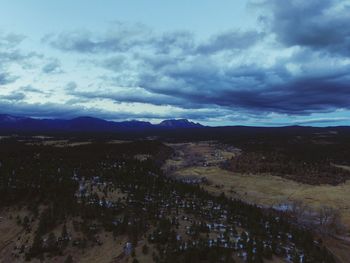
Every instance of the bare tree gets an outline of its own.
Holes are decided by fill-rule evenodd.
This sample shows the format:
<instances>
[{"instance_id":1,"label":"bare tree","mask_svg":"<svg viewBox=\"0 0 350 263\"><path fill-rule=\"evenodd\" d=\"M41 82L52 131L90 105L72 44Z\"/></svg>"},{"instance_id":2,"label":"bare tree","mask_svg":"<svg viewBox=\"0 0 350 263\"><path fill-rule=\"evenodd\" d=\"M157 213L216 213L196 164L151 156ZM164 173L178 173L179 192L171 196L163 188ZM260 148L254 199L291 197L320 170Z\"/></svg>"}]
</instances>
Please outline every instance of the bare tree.
<instances>
[{"instance_id":1,"label":"bare tree","mask_svg":"<svg viewBox=\"0 0 350 263\"><path fill-rule=\"evenodd\" d=\"M305 218L307 209L308 211L308 206L303 202L300 200L293 200L290 204L290 209L292 216L298 221L296 222L300 222Z\"/></svg>"},{"instance_id":2,"label":"bare tree","mask_svg":"<svg viewBox=\"0 0 350 263\"><path fill-rule=\"evenodd\" d=\"M331 234L335 233L341 230L343 227L341 222L339 210L336 209L332 207L326 206L321 206L318 212L318 222L321 232Z\"/></svg>"}]
</instances>

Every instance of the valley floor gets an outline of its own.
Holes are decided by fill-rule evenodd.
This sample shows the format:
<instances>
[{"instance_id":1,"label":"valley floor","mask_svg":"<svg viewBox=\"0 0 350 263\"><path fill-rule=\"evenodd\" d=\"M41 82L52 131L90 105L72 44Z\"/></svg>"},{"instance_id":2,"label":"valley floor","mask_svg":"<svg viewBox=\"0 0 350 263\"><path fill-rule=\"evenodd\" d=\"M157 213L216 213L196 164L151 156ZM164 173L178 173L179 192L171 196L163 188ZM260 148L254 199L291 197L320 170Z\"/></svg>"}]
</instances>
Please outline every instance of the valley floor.
<instances>
[{"instance_id":1,"label":"valley floor","mask_svg":"<svg viewBox=\"0 0 350 263\"><path fill-rule=\"evenodd\" d=\"M205 189L215 194L225 193L227 197L238 198L250 203L265 207L269 207L285 209L291 206L295 203L302 204L305 208L312 211L309 220L314 220L317 225L317 215L312 215L324 207L329 207L339 212L342 226L342 232L334 237L327 237L327 246L334 252L340 262L347 262L350 255L350 180L336 186L324 184L322 185L312 185L300 183L280 177L267 174L262 175L237 173L221 168L221 163L239 153L239 149L237 149L210 141L209 142L168 144L175 150L174 156L164 164L163 169L168 175L187 182L200 183ZM349 169L349 166L342 166L343 169Z\"/></svg>"}]
</instances>

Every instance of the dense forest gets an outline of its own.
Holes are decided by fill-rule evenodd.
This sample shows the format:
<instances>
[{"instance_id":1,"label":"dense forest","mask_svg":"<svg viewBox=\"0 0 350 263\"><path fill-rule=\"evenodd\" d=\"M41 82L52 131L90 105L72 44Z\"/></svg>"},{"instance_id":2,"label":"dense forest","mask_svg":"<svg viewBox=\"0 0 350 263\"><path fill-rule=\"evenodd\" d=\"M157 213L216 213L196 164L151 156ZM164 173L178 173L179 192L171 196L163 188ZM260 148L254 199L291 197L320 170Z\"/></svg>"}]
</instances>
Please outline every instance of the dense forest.
<instances>
[{"instance_id":1,"label":"dense forest","mask_svg":"<svg viewBox=\"0 0 350 263\"><path fill-rule=\"evenodd\" d=\"M266 173L279 176L300 182L314 185L321 184L329 184L336 185L344 182L350 178L350 171L340 167L340 165L350 166L350 137L347 135L340 135L332 133L316 133L305 136L283 135L273 137L259 136L247 138L241 141L231 141L230 143L242 149L242 153L228 161L223 166L227 169L237 172L245 173L262 174Z\"/></svg>"},{"instance_id":2,"label":"dense forest","mask_svg":"<svg viewBox=\"0 0 350 263\"><path fill-rule=\"evenodd\" d=\"M295 225L281 212L267 210L233 199L228 199L224 194L213 196L202 189L199 185L185 184L162 175L160 165L171 153L171 149L158 141L141 141L113 144L99 142L71 147L59 147L40 145L33 145L14 139L3 139L0 144L0 211L11 207L24 208L30 212L25 216L17 218L18 225L22 226L25 235L31 236L30 241L14 248L12 255L14 259L23 259L27 261L34 259L45 259L57 256L66 256L66 262L74 262L76 256L64 254L68 247L74 247L80 251L92 246L104 246L98 235L104 231L112 233L115 238L126 237L127 241L119 259L131 257L134 263L139 262L135 249L141 239L145 240L142 253L151 257L154 262L234 262L238 259L244 262L264 262L276 257L292 262L335 262L332 256L322 244L322 240L315 240L312 233ZM52 231L59 226L62 232L58 235ZM134 158L140 154L146 155L147 159ZM68 222L73 222L74 230L68 228ZM72 235L79 232L79 237Z\"/></svg>"}]
</instances>

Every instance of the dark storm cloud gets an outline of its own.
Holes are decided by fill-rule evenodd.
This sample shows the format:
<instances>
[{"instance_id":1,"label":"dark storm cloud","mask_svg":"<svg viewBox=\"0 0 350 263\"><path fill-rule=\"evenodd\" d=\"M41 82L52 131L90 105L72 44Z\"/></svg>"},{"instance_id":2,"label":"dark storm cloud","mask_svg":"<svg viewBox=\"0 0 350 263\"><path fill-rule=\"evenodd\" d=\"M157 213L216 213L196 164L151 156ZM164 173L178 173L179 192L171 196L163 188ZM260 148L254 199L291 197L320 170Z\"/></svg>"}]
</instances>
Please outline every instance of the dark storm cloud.
<instances>
[{"instance_id":1,"label":"dark storm cloud","mask_svg":"<svg viewBox=\"0 0 350 263\"><path fill-rule=\"evenodd\" d=\"M152 74L146 73L142 75L138 85L152 92L182 99L193 104L214 105L251 110L257 113L274 112L292 114L308 114L312 112L320 112L333 110L339 108L350 108L350 66L343 66L321 73L316 70L300 76L294 76L290 74L283 64L278 64L272 68L266 69L253 64L234 68L222 68L216 65L203 65L192 62L190 68L180 63L176 66L165 66Z\"/></svg>"},{"instance_id":2,"label":"dark storm cloud","mask_svg":"<svg viewBox=\"0 0 350 263\"><path fill-rule=\"evenodd\" d=\"M45 41L55 48L79 54L94 54L94 65L108 70L108 76L100 89L87 91L77 90L76 86L65 90L76 99L108 99L118 102L133 102L157 105L170 105L185 109L213 108L218 116L231 115L225 111L229 109L255 115L271 113L278 113L292 115L305 115L317 112L329 112L338 109L350 109L350 66L348 58L350 51L350 7L339 0L310 1L294 0L288 1L268 0L253 4L258 7L264 27L257 31L230 30L215 35L199 42L193 33L182 31L157 34L143 26L132 26L124 24L118 24L115 29L102 34L78 31L49 36ZM272 55L279 53L275 61Z\"/></svg>"},{"instance_id":3,"label":"dark storm cloud","mask_svg":"<svg viewBox=\"0 0 350 263\"><path fill-rule=\"evenodd\" d=\"M350 6L348 2L340 0L310 0L306 1L298 0L283 1L277 0L268 0L257 5L264 6L270 15L265 16L264 20L271 31L275 34L280 42L288 46L298 45L318 49L323 49L333 53L342 54L348 56L350 55L350 28L349 24L350 18Z\"/></svg>"}]
</instances>

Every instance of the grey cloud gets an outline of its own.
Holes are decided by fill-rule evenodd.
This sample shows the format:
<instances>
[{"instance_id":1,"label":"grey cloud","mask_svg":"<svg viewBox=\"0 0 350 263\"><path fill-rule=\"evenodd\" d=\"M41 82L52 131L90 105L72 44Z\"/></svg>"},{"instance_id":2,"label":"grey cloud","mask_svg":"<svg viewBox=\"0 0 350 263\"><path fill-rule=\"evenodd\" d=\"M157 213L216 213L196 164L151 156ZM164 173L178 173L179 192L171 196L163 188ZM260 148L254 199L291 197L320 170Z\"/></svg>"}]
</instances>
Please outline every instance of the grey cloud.
<instances>
[{"instance_id":1,"label":"grey cloud","mask_svg":"<svg viewBox=\"0 0 350 263\"><path fill-rule=\"evenodd\" d=\"M72 105L52 103L31 103L21 102L14 104L10 102L4 100L0 100L0 106L3 112L14 115L33 117L44 118L61 118L65 119L72 118L80 116L98 116L109 119L115 115L98 109L85 109L84 107L80 107Z\"/></svg>"},{"instance_id":2,"label":"grey cloud","mask_svg":"<svg viewBox=\"0 0 350 263\"><path fill-rule=\"evenodd\" d=\"M259 5L264 8L264 14L270 13L266 20L264 33L249 31L232 30L213 36L206 41L198 42L190 32L170 32L166 34L157 34L146 30L147 35L141 30L129 29L123 25L113 31L102 34L87 32L66 33L50 37L47 42L61 50L82 53L95 54L97 58L95 65L108 69L113 74L108 78L115 79L114 83L103 83L110 89L87 92L78 91L76 87L66 89L78 99L109 99L119 102L134 102L158 105L171 105L186 109L215 107L247 112L257 115L273 112L294 115L306 115L315 112L329 112L339 108L350 109L350 66L341 55L346 54L350 49L348 44L350 32L347 26L350 20L347 11L348 7L338 7L338 11L334 11L334 6L342 1L328 0L320 2L315 0L307 1L296 0L288 1L271 0ZM263 57L257 61L243 60L243 56L250 57L251 48L267 38L282 51L284 47L301 46L290 56L286 56L279 61L269 64L264 62ZM125 70L126 60L128 64L133 64L134 68ZM294 73L287 68L291 64L297 69ZM113 86L124 87L123 91L113 90ZM122 78L126 73L132 80ZM127 88L125 83L137 88ZM259 54L264 57L264 49Z\"/></svg>"},{"instance_id":3,"label":"grey cloud","mask_svg":"<svg viewBox=\"0 0 350 263\"><path fill-rule=\"evenodd\" d=\"M335 117L331 118L315 118L311 119L299 120L293 121L293 123L298 125L317 124L335 123L337 123L345 121L350 121L350 118L342 117ZM288 123L287 124L288 126Z\"/></svg>"},{"instance_id":4,"label":"grey cloud","mask_svg":"<svg viewBox=\"0 0 350 263\"><path fill-rule=\"evenodd\" d=\"M0 33L0 85L4 85L12 83L17 80L20 76L15 75L8 69L12 65L18 65L24 69L28 68L32 66L32 60L35 58L42 58L42 55L35 52L25 52L19 49L18 47L25 37L20 35L13 34L9 34L5 35Z\"/></svg>"},{"instance_id":5,"label":"grey cloud","mask_svg":"<svg viewBox=\"0 0 350 263\"><path fill-rule=\"evenodd\" d=\"M26 85L28 86L24 86L19 89L22 92L26 92L37 93L44 94L46 93L42 90L34 87L30 85Z\"/></svg>"},{"instance_id":6,"label":"grey cloud","mask_svg":"<svg viewBox=\"0 0 350 263\"><path fill-rule=\"evenodd\" d=\"M56 35L47 36L43 41L49 44L53 47L61 50L82 53L116 53L133 51L138 50L143 53L150 51L156 54L167 54L177 52L177 54L194 55L197 53L213 53L225 50L231 50L247 49L265 36L261 33L250 31L242 31L234 30L215 35L203 43L197 43L193 33L186 31L178 31L168 32L161 34L157 34L145 27L135 28L137 27L124 24L120 24L114 30L108 31L103 34L93 33L89 31L80 31L66 32Z\"/></svg>"},{"instance_id":7,"label":"grey cloud","mask_svg":"<svg viewBox=\"0 0 350 263\"><path fill-rule=\"evenodd\" d=\"M73 92L77 87L77 86L76 82L72 81L70 82L68 82L65 87L65 90L68 92Z\"/></svg>"},{"instance_id":8,"label":"grey cloud","mask_svg":"<svg viewBox=\"0 0 350 263\"><path fill-rule=\"evenodd\" d=\"M273 0L268 0L258 5L265 8L266 12L271 14L266 14L267 25L274 34L276 34L278 41L288 46L298 45L318 49L322 49L330 52L350 56L350 6L346 1L336 0L325 0L321 1L317 0L302 1L298 0L285 1Z\"/></svg>"},{"instance_id":9,"label":"grey cloud","mask_svg":"<svg viewBox=\"0 0 350 263\"><path fill-rule=\"evenodd\" d=\"M192 63L190 67L180 63L175 66L162 68L156 72L150 73L146 71L140 78L138 85L152 92L183 99L196 104L213 105L250 110L257 112L274 112L292 114L308 114L314 111L324 112L340 108L350 108L350 66L344 66L326 73L315 72L297 76L293 76L288 72L283 64L278 64L270 69L262 68L257 65L242 66L234 68L222 68L215 64L206 66Z\"/></svg>"},{"instance_id":10,"label":"grey cloud","mask_svg":"<svg viewBox=\"0 0 350 263\"><path fill-rule=\"evenodd\" d=\"M25 36L17 34L11 33L7 34L0 34L0 48L11 48L14 46L16 46L22 42L25 38Z\"/></svg>"},{"instance_id":11,"label":"grey cloud","mask_svg":"<svg viewBox=\"0 0 350 263\"><path fill-rule=\"evenodd\" d=\"M116 56L109 58L105 59L102 63L96 63L99 64L105 68L116 72L117 71L122 71L125 67L127 63L126 61L126 57L121 55L117 56Z\"/></svg>"},{"instance_id":12,"label":"grey cloud","mask_svg":"<svg viewBox=\"0 0 350 263\"><path fill-rule=\"evenodd\" d=\"M18 78L17 76L13 76L6 72L0 72L0 86L12 83Z\"/></svg>"},{"instance_id":13,"label":"grey cloud","mask_svg":"<svg viewBox=\"0 0 350 263\"><path fill-rule=\"evenodd\" d=\"M164 54L170 53L175 51L182 52L187 53L185 54L192 53L194 50L196 45L195 41L194 36L192 33L185 31L177 31L173 32L169 32L159 36L153 36L149 44L154 46L156 51L159 53L166 53Z\"/></svg>"},{"instance_id":14,"label":"grey cloud","mask_svg":"<svg viewBox=\"0 0 350 263\"><path fill-rule=\"evenodd\" d=\"M47 64L42 67L42 72L48 74L56 74L63 73L63 70L62 70L60 61L57 59L52 59L52 60L47 63Z\"/></svg>"},{"instance_id":15,"label":"grey cloud","mask_svg":"<svg viewBox=\"0 0 350 263\"><path fill-rule=\"evenodd\" d=\"M255 31L244 31L246 32L238 31L228 31L214 36L209 40L207 42L203 43L198 46L197 51L201 53L214 53L220 51L231 50L235 50L246 49L254 45L264 37L263 33L259 33Z\"/></svg>"},{"instance_id":16,"label":"grey cloud","mask_svg":"<svg viewBox=\"0 0 350 263\"><path fill-rule=\"evenodd\" d=\"M153 93L142 88L137 87L131 88L133 87L128 87L118 91L102 89L94 91L78 91L76 90L68 91L68 94L73 95L84 100L89 99L107 99L112 100L116 102L135 103L143 103L157 105L172 105L184 107L187 102L183 99L161 94Z\"/></svg>"},{"instance_id":17,"label":"grey cloud","mask_svg":"<svg viewBox=\"0 0 350 263\"><path fill-rule=\"evenodd\" d=\"M0 95L0 100L15 101L22 101L26 97L24 93L18 92L13 92L7 95Z\"/></svg>"},{"instance_id":18,"label":"grey cloud","mask_svg":"<svg viewBox=\"0 0 350 263\"><path fill-rule=\"evenodd\" d=\"M120 102L132 102L147 103L157 105L171 105L183 108L204 108L209 106L214 107L228 107L236 110L253 112L257 114L272 112L294 115L303 115L315 112L328 112L340 108L350 109L350 65L346 66L341 63L330 70L327 63L330 58L326 56L320 57L309 56L311 61L307 63L302 63L302 57L308 57L304 50L299 54L268 68L264 68L256 64L233 66L224 66L209 58L199 56L189 59L184 59L177 57L173 60L171 55L162 56L157 61L157 57L149 57L143 58L143 63L139 70L136 84L137 89L124 87L122 91L103 90L88 92L74 92L75 96L85 98L100 98L109 99ZM286 68L286 64L296 62L300 67L301 72L294 76ZM111 85L118 86L118 81ZM315 69L314 63L319 63ZM320 65L320 60L325 65Z\"/></svg>"},{"instance_id":19,"label":"grey cloud","mask_svg":"<svg viewBox=\"0 0 350 263\"><path fill-rule=\"evenodd\" d=\"M66 103L59 104L57 103L33 103L19 102L15 104L0 98L0 107L2 111L12 115L32 117L43 118L54 118L69 119L77 117L86 116L96 117L111 120L126 120L139 119L160 120L174 118L174 112L164 113L144 112L140 113L136 113L128 111L113 111L103 110L92 107L87 107ZM227 114L232 117L234 114L208 109L207 110L197 111L189 110L191 111L183 111L175 113L177 118L185 118L197 121L205 121L212 118L223 116L223 117Z\"/></svg>"},{"instance_id":20,"label":"grey cloud","mask_svg":"<svg viewBox=\"0 0 350 263\"><path fill-rule=\"evenodd\" d=\"M85 53L121 52L126 51L135 46L141 46L149 41L151 34L149 29L141 25L133 25L121 23L115 23L114 29L100 35L94 34L88 31L78 31L64 32L58 35L49 35L44 38L43 41L56 48L66 51L71 51Z\"/></svg>"},{"instance_id":21,"label":"grey cloud","mask_svg":"<svg viewBox=\"0 0 350 263\"><path fill-rule=\"evenodd\" d=\"M3 64L11 62L20 62L34 56L34 53L24 54L18 50L9 50L1 51L0 49L0 53L1 63Z\"/></svg>"}]
</instances>

